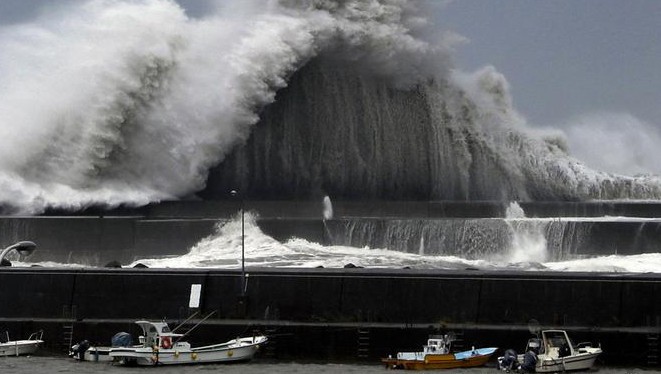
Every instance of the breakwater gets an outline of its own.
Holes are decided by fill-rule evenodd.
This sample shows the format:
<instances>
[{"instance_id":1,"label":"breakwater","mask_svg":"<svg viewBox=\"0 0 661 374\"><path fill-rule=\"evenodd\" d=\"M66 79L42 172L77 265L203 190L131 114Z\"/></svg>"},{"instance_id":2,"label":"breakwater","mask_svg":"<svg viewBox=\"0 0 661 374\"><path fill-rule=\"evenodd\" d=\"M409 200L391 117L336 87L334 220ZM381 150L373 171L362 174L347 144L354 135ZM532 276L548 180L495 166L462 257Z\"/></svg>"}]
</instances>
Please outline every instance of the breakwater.
<instances>
[{"instance_id":1,"label":"breakwater","mask_svg":"<svg viewBox=\"0 0 661 374\"><path fill-rule=\"evenodd\" d=\"M19 240L34 240L39 247L29 260L86 265L82 268L42 267L0 269L0 282L3 286L0 322L16 338L44 328L49 348L60 350L72 341L87 339L105 345L118 330L139 333L133 323L137 319L166 319L175 325L193 313L188 306L192 284L201 284L200 312L216 312L190 337L200 343L212 343L258 329L273 337L266 353L274 358L372 360L400 350L418 349L430 333L449 330L461 332L461 345L522 349L529 335L528 324L533 318L545 326L568 329L576 341L600 342L605 352L602 359L609 364L654 365L655 343L661 332L661 301L657 298L661 285L660 274L550 272L459 269L453 270L411 269L314 268L300 269L247 267L245 295L241 295L241 270L234 269L178 269L102 268L112 260L125 265L138 258L180 256L213 232L217 223L235 219L242 206L257 215L256 223L265 234L281 242L295 236L323 244L382 247L407 252L434 254L458 253L466 257L479 257L504 246L512 236L531 229L546 239L548 248L558 247L555 257L659 252L661 204L631 202L519 203L527 219L507 218L508 202L333 202L333 217L322 218L323 204L312 202L207 201L162 203L138 208L92 209L72 214L52 210L41 216L0 218L1 240L5 246ZM70 341L62 337L68 325L74 328Z\"/></svg>"},{"instance_id":2,"label":"breakwater","mask_svg":"<svg viewBox=\"0 0 661 374\"><path fill-rule=\"evenodd\" d=\"M20 240L33 240L40 248L29 259L34 262L74 263L89 266L102 266L115 261L126 265L140 258L178 256L184 254L198 242L214 233L215 225L235 218L242 206L256 215L256 223L265 234L280 241L295 237L326 245L349 245L355 247L386 248L397 251L433 255L454 255L474 259L497 255L507 248L517 235L535 236L546 241L550 260L562 260L572 257L619 254L661 253L661 219L661 204L628 202L520 203L520 207L531 220L505 219L508 203L500 202L361 202L341 201L333 203L334 214L330 220L322 218L322 204L318 202L256 201L201 201L197 202L168 202L137 208L91 209L73 214L52 210L43 215L26 217L0 216L0 245L6 246Z\"/></svg>"},{"instance_id":3,"label":"breakwater","mask_svg":"<svg viewBox=\"0 0 661 374\"><path fill-rule=\"evenodd\" d=\"M285 358L374 359L403 348L417 348L429 333L439 329L460 331L466 345L494 345L504 348L522 348L529 333L526 326L533 318L543 325L569 329L578 341L600 342L605 352L603 359L609 364L647 364L648 337L660 334L661 300L655 297L661 290L661 276L653 274L548 273L467 271L427 271L408 269L247 269L245 294L241 293L242 276L239 270L89 269L3 268L0 273L4 302L0 304L0 324L12 327L12 337L42 328L48 332L46 339L51 347L62 346L62 326L69 324L74 326L74 339L107 342L114 332L127 330L137 333L131 322L140 319L164 319L177 323L192 314L189 305L192 284L202 285L199 308L203 313L216 312L193 337L200 342L208 342L258 329L273 335L272 356ZM368 342L360 343L360 334L368 334ZM361 344L365 354L359 355Z\"/></svg>"}]
</instances>

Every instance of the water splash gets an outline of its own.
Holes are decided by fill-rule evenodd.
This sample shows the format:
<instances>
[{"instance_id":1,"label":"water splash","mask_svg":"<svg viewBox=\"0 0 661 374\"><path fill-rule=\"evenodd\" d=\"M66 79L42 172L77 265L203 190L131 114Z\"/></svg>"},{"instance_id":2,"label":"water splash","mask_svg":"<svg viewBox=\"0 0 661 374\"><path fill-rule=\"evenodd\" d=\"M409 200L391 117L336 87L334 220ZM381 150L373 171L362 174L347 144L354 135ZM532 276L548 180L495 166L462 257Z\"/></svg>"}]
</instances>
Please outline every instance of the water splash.
<instances>
[{"instance_id":1,"label":"water splash","mask_svg":"<svg viewBox=\"0 0 661 374\"><path fill-rule=\"evenodd\" d=\"M506 208L505 217L507 219L521 219L526 218L525 212L517 202L514 201L509 203L508 207Z\"/></svg>"},{"instance_id":2,"label":"water splash","mask_svg":"<svg viewBox=\"0 0 661 374\"><path fill-rule=\"evenodd\" d=\"M333 207L329 196L324 196L323 201L323 219L325 220L329 220L333 218Z\"/></svg>"},{"instance_id":3,"label":"water splash","mask_svg":"<svg viewBox=\"0 0 661 374\"><path fill-rule=\"evenodd\" d=\"M0 29L0 87L1 103L0 133L5 145L0 151L0 202L25 213L38 212L49 206L77 209L93 204L136 204L186 196L204 187L209 168L222 160L233 148L247 139L263 107L273 102L276 91L286 86L289 76L321 51L333 49L337 58L363 61L396 85L408 85L423 78L447 53L445 46L424 41L411 34L421 26L414 3L388 4L373 3L367 7L359 1L284 1L265 4L260 0L235 2L234 6L219 6L217 12L199 19L190 19L176 3L166 0L111 1L95 0L56 6L29 23L17 24Z\"/></svg>"},{"instance_id":4,"label":"water splash","mask_svg":"<svg viewBox=\"0 0 661 374\"><path fill-rule=\"evenodd\" d=\"M572 258L540 260L539 256L534 258L527 254L524 258L499 258L495 256L482 256L476 258L439 252L431 253L408 252L368 246L361 247L345 245L324 245L298 238L294 238L282 243L264 234L258 227L254 213L246 212L245 219L245 251L246 267L292 267L311 268L316 267L341 268L350 263L367 268L401 268L408 267L418 269L458 269L473 268L489 270L523 270L538 271L542 270L575 271L640 272L658 272L661 267L661 255L657 253L632 255L628 256L610 255L587 258ZM127 266L133 266L139 263L156 268L241 268L241 219L239 213L230 220L217 223L215 233L202 240L183 256L140 259ZM527 248L535 247L536 243L528 244L522 243L518 246ZM14 266L27 266L31 265L18 263ZM61 266L50 263L42 266ZM65 266L80 266L69 264Z\"/></svg>"},{"instance_id":5,"label":"water splash","mask_svg":"<svg viewBox=\"0 0 661 374\"><path fill-rule=\"evenodd\" d=\"M506 210L506 221L512 235L510 246L505 257L507 261L511 263L532 262L541 263L547 261L548 257L547 242L545 232L548 220L526 220L525 212L517 202L510 202Z\"/></svg>"},{"instance_id":6,"label":"water splash","mask_svg":"<svg viewBox=\"0 0 661 374\"><path fill-rule=\"evenodd\" d=\"M512 263L525 262L533 262L542 263L547 261L549 257L547 247L547 242L544 230L548 222L547 221L541 222L537 220L506 220L512 232L512 240L506 256L508 262Z\"/></svg>"},{"instance_id":7,"label":"water splash","mask_svg":"<svg viewBox=\"0 0 661 374\"><path fill-rule=\"evenodd\" d=\"M377 2L351 1L238 1L215 8L215 12L201 18L189 18L176 3L168 0L92 1L58 4L29 22L0 28L0 135L4 142L0 154L0 203L15 208L14 212L35 213L50 207L81 209L90 205L141 205L148 202L186 197L205 188L209 170L247 141L257 121L278 134L267 133L258 149L237 151L237 164L227 163L222 179L235 186L263 186L265 194L306 196L320 188L334 196L431 199L490 199L501 200L661 198L661 184L656 177L627 178L593 171L567 155L564 142L553 136L536 137L513 107L507 80L491 66L469 74L453 68L451 53L456 37L435 32L426 19L425 3L414 1ZM277 93L291 85L291 97L271 106ZM291 84L307 66L313 74ZM320 86L326 90L325 96L316 101Z\"/></svg>"},{"instance_id":8,"label":"water splash","mask_svg":"<svg viewBox=\"0 0 661 374\"><path fill-rule=\"evenodd\" d=\"M246 146L212 170L210 182L205 191L209 196L217 196L234 184L250 186L250 194L256 198L268 199L307 196L313 191L323 190L337 198L372 200L449 200L544 201L636 199L661 199L661 181L656 176L626 177L590 169L569 154L566 139L559 133L533 131L511 105L512 101L506 79L491 67L469 74L454 71L446 78L432 78L410 89L395 89L387 79L378 79L352 64L322 54L309 62L292 76L287 89L281 90L276 103L267 107Z\"/></svg>"}]
</instances>

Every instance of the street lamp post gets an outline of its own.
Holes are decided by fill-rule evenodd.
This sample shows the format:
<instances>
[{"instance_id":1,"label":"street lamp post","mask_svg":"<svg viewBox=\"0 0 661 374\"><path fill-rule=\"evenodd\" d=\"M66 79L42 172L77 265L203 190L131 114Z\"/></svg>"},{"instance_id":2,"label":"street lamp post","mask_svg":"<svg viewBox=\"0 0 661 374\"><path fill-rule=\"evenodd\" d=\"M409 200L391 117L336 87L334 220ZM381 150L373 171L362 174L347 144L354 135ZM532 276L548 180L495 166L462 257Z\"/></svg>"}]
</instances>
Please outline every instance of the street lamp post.
<instances>
[{"instance_id":1,"label":"street lamp post","mask_svg":"<svg viewBox=\"0 0 661 374\"><path fill-rule=\"evenodd\" d=\"M21 241L16 243L5 248L0 254L0 265L4 261L4 257L13 250L15 250L22 256L29 256L36 248L36 243L29 241Z\"/></svg>"},{"instance_id":2,"label":"street lamp post","mask_svg":"<svg viewBox=\"0 0 661 374\"><path fill-rule=\"evenodd\" d=\"M243 195L240 195L241 209L241 291L240 295L242 299L245 297L246 286L245 263L245 234L244 211L244 202ZM237 197L238 193L235 189L230 192L233 197Z\"/></svg>"}]
</instances>

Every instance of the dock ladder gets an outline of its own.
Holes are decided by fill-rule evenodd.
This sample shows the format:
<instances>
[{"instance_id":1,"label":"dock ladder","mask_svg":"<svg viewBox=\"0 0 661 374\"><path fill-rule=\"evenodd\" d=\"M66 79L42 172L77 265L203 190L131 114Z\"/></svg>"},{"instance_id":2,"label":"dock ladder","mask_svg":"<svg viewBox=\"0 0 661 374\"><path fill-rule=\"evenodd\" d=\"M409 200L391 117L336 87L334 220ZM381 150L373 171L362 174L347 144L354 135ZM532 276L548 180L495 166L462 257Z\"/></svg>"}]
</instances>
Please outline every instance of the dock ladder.
<instances>
[{"instance_id":1,"label":"dock ladder","mask_svg":"<svg viewBox=\"0 0 661 374\"><path fill-rule=\"evenodd\" d=\"M469 349L465 347L464 332L463 330L459 330L461 331L456 331L452 332L453 338L452 345L452 349L457 352L466 350Z\"/></svg>"},{"instance_id":2,"label":"dock ladder","mask_svg":"<svg viewBox=\"0 0 661 374\"><path fill-rule=\"evenodd\" d=\"M268 339L268 341L264 348L264 356L271 358L275 358L277 354L277 329L273 327L267 327L264 332Z\"/></svg>"},{"instance_id":3,"label":"dock ladder","mask_svg":"<svg viewBox=\"0 0 661 374\"><path fill-rule=\"evenodd\" d=\"M74 324L76 312L76 307L74 304L70 309L68 305L64 305L62 314L63 320L62 326L63 336L62 346L65 351L68 352L73 344Z\"/></svg>"},{"instance_id":4,"label":"dock ladder","mask_svg":"<svg viewBox=\"0 0 661 374\"><path fill-rule=\"evenodd\" d=\"M647 348L648 346L647 355L647 366L659 366L659 333L651 333L647 335Z\"/></svg>"},{"instance_id":5,"label":"dock ladder","mask_svg":"<svg viewBox=\"0 0 661 374\"><path fill-rule=\"evenodd\" d=\"M370 330L367 328L358 328L357 335L357 357L361 359L365 359L369 358L370 348Z\"/></svg>"}]
</instances>

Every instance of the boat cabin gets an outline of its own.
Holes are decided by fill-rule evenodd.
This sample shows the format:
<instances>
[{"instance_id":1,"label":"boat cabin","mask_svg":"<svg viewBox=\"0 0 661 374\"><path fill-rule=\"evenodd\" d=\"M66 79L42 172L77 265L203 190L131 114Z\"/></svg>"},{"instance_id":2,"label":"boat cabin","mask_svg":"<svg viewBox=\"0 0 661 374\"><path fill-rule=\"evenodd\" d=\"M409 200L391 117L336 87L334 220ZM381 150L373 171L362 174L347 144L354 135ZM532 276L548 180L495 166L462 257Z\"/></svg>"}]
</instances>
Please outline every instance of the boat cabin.
<instances>
[{"instance_id":1,"label":"boat cabin","mask_svg":"<svg viewBox=\"0 0 661 374\"><path fill-rule=\"evenodd\" d=\"M572 355L574 354L574 345L565 330L544 330L541 334L541 339L537 338L537 337L529 339L528 343L525 351L532 350L539 354L545 355L552 358L560 358Z\"/></svg>"},{"instance_id":2,"label":"boat cabin","mask_svg":"<svg viewBox=\"0 0 661 374\"><path fill-rule=\"evenodd\" d=\"M162 322L138 321L136 322L141 328L144 334L139 337L140 343L145 347L158 347L168 349L173 347L173 339L179 337L183 336L183 334L172 333L167 323Z\"/></svg>"},{"instance_id":3,"label":"boat cabin","mask_svg":"<svg viewBox=\"0 0 661 374\"><path fill-rule=\"evenodd\" d=\"M423 346L423 354L446 354L450 352L451 344L451 339L446 335L433 335L428 338L427 345Z\"/></svg>"}]
</instances>

